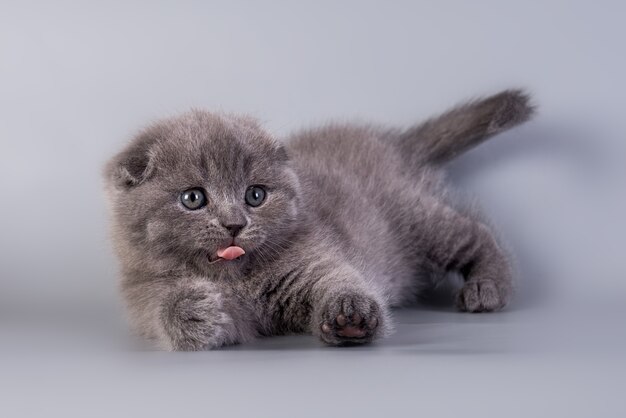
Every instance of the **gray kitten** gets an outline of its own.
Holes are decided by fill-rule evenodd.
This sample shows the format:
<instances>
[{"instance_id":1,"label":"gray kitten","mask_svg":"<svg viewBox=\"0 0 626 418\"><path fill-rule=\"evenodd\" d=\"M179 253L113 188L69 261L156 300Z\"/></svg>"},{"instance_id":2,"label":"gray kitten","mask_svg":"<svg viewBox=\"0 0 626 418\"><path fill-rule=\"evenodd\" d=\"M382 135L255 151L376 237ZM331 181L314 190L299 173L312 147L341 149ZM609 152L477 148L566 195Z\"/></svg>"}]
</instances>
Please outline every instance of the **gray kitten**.
<instances>
[{"instance_id":1,"label":"gray kitten","mask_svg":"<svg viewBox=\"0 0 626 418\"><path fill-rule=\"evenodd\" d=\"M510 263L491 231L477 215L453 206L446 198L440 177L441 165L486 139L529 119L533 112L524 91L510 90L460 106L410 129L402 130L366 125L336 124L297 133L281 143L265 132L253 118L196 111L149 126L107 164L105 174L113 215L113 236L122 267L122 289L134 327L166 350L200 350L249 341L256 337L292 333L312 333L329 345L365 343L388 334L392 326L388 308L414 301L419 291L442 280L448 272L460 272L465 282L457 297L459 309L470 312L496 311L508 303L512 289Z\"/></svg>"}]
</instances>

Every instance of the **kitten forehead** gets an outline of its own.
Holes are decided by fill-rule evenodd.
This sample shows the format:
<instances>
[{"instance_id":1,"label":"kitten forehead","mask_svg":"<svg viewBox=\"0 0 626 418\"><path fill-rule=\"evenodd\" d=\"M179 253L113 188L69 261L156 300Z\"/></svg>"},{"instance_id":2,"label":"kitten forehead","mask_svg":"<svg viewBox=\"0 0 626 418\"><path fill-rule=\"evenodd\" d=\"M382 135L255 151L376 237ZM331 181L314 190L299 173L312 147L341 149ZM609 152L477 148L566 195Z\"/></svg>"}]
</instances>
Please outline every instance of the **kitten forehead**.
<instances>
[{"instance_id":1,"label":"kitten forehead","mask_svg":"<svg viewBox=\"0 0 626 418\"><path fill-rule=\"evenodd\" d=\"M208 154L213 153L215 158L238 154L244 152L256 152L261 151L272 152L279 148L280 144L265 132L253 118L224 114L218 114L196 110L173 119L160 122L162 135L160 143L163 152L170 152L172 156L196 155L201 152Z\"/></svg>"},{"instance_id":2,"label":"kitten forehead","mask_svg":"<svg viewBox=\"0 0 626 418\"><path fill-rule=\"evenodd\" d=\"M218 175L226 183L242 181L242 175L264 175L274 164L283 162L285 156L280 143L267 134L252 118L195 110L179 117L160 122L159 139L152 153L157 169L166 173L181 172L195 178L213 178Z\"/></svg>"}]
</instances>

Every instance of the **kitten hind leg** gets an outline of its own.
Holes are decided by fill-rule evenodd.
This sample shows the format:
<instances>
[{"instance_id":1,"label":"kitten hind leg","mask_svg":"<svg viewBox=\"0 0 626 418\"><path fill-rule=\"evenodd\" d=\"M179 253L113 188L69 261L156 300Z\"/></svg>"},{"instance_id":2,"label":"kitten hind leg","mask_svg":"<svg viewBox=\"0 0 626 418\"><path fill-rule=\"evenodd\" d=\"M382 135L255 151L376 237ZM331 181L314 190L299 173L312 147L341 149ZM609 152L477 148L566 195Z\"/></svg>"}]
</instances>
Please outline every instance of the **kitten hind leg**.
<instances>
[{"instance_id":1,"label":"kitten hind leg","mask_svg":"<svg viewBox=\"0 0 626 418\"><path fill-rule=\"evenodd\" d=\"M486 225L471 217L460 213L449 206L437 202L427 209L422 228L427 259L443 272L459 272L463 277L465 282L457 297L457 305L460 310L471 312L488 312L501 309L509 302L512 292L512 271L510 263L505 254L498 244L492 232Z\"/></svg>"}]
</instances>

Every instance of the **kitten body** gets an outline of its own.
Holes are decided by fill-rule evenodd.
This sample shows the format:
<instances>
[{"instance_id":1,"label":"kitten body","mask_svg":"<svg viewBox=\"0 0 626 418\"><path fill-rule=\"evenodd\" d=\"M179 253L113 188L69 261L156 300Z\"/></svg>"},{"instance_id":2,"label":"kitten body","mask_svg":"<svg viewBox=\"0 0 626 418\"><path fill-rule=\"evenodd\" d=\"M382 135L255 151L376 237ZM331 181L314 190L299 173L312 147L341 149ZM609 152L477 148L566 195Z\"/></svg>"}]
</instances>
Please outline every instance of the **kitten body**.
<instances>
[{"instance_id":1,"label":"kitten body","mask_svg":"<svg viewBox=\"0 0 626 418\"><path fill-rule=\"evenodd\" d=\"M335 124L294 134L282 141L275 140L250 118L196 111L152 125L139 135L106 166L106 178L113 216L113 236L122 267L122 289L134 327L166 349L199 350L248 341L258 336L291 333L312 333L331 345L365 343L389 333L392 327L389 308L414 301L421 290L434 284L450 272L459 272L466 281L458 296L458 308L472 312L500 310L508 301L512 290L510 263L488 227L477 215L454 206L447 198L441 175L442 164L487 138L527 120L533 112L524 93L512 90L458 107L407 130L352 124ZM191 211L181 203L181 192L198 187L206 196L206 205ZM249 186L261 185L267 196L258 207L247 204L244 198ZM245 250L245 255L235 260L222 260L215 254L230 245Z\"/></svg>"}]
</instances>

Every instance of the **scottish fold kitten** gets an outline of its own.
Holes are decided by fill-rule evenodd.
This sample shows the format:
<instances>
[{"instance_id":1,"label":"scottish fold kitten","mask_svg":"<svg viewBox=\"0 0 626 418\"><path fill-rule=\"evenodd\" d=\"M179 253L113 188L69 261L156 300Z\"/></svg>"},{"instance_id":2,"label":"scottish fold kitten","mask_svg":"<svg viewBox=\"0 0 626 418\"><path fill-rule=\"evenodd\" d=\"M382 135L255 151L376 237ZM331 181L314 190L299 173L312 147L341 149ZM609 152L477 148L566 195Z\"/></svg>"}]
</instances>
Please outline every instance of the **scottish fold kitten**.
<instances>
[{"instance_id":1,"label":"scottish fold kitten","mask_svg":"<svg viewBox=\"0 0 626 418\"><path fill-rule=\"evenodd\" d=\"M440 281L449 272L458 272L465 280L457 298L458 308L471 313L500 310L509 300L512 288L510 263L491 231L476 214L454 206L448 199L439 174L445 163L489 137L528 120L533 113L525 92L512 89L484 99L469 102L406 130L367 125L337 124L301 131L280 142L264 130L253 118L196 111L150 125L108 163L105 173L113 220L113 237L122 268L121 287L134 327L161 347L173 350L200 350L249 341L256 337L292 333L311 333L330 345L366 343L388 334L393 326L388 308L412 302L421 290Z\"/></svg>"}]
</instances>

